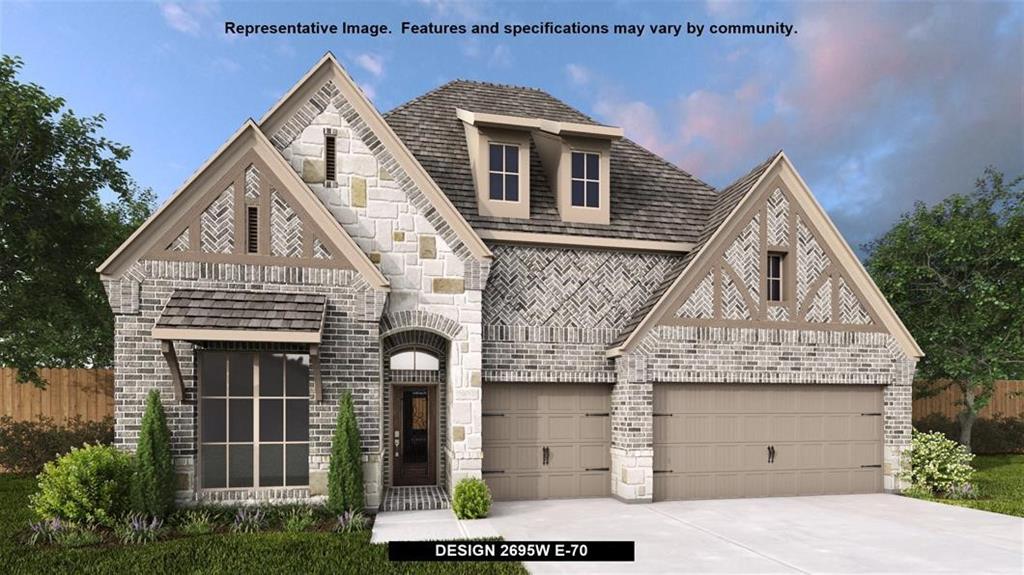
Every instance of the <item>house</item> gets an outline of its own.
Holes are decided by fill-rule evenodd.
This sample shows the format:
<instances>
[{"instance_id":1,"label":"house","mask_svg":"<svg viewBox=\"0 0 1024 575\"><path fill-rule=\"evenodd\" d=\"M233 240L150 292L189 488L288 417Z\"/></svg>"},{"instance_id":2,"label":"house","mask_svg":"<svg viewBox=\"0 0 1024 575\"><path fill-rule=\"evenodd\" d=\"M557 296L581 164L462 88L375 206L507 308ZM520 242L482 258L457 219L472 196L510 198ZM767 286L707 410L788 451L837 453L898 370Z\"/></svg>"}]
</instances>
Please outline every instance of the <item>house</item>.
<instances>
[{"instance_id":1,"label":"house","mask_svg":"<svg viewBox=\"0 0 1024 575\"><path fill-rule=\"evenodd\" d=\"M483 476L497 500L611 496L623 501L869 492L897 489L900 453L910 441L911 381L920 350L782 151L719 191L625 138L623 129L603 125L540 90L455 80L381 115L329 53L259 121L247 120L180 189L99 268L116 318L116 433L119 446L134 448L148 389L160 389L167 411L182 499L205 501L306 500L325 494L330 439L342 393L352 392L361 436L367 504L385 509L443 506L458 479Z\"/></svg>"}]
</instances>

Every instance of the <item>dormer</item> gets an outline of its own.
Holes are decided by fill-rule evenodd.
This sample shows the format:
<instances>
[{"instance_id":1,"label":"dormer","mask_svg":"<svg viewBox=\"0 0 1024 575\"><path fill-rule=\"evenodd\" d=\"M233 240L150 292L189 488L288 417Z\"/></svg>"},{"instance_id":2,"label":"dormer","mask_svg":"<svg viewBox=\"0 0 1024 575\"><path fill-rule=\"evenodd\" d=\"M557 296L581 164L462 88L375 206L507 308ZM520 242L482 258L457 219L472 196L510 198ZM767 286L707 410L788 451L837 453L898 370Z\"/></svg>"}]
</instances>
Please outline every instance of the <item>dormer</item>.
<instances>
[{"instance_id":1,"label":"dormer","mask_svg":"<svg viewBox=\"0 0 1024 575\"><path fill-rule=\"evenodd\" d=\"M610 155L611 141L622 137L622 129L614 127L458 110L457 115L464 125L480 214L485 216L523 218L530 218L530 175L529 152L532 139L540 156L542 166L555 198L562 221L598 224L608 224L610 220Z\"/></svg>"}]
</instances>

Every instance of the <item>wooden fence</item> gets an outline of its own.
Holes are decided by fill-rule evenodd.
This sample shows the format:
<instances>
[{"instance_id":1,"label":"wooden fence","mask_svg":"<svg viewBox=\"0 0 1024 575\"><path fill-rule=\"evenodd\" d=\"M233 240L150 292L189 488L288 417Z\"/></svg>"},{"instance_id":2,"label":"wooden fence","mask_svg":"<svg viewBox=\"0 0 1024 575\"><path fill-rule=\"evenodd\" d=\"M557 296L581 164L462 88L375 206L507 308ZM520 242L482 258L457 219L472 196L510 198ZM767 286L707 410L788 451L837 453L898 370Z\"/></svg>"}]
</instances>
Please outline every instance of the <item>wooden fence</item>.
<instances>
[{"instance_id":1,"label":"wooden fence","mask_svg":"<svg viewBox=\"0 0 1024 575\"><path fill-rule=\"evenodd\" d=\"M997 414L1005 416L1016 417L1024 416L1024 381L998 381L991 402L978 415L983 418L990 418ZM963 397L958 387L950 386L935 396L913 400L913 416L914 420L921 418L934 413L938 413L954 420L962 409L962 405L958 403Z\"/></svg>"},{"instance_id":2,"label":"wooden fence","mask_svg":"<svg viewBox=\"0 0 1024 575\"><path fill-rule=\"evenodd\" d=\"M35 420L41 415L62 423L78 415L84 420L98 421L114 414L114 382L113 371L109 369L41 369L40 373L47 382L47 388L41 389L29 383L17 383L16 370L11 368L0 368L0 416L8 415L17 420Z\"/></svg>"}]
</instances>

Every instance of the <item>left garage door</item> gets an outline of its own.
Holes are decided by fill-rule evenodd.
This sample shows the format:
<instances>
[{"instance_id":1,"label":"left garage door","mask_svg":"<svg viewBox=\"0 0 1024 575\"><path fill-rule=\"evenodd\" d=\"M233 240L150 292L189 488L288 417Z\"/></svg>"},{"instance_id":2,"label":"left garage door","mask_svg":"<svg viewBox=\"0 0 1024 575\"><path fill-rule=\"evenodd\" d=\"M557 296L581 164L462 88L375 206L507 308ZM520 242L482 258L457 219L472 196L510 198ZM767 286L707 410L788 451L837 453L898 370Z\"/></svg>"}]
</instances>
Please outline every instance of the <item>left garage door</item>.
<instances>
[{"instance_id":1,"label":"left garage door","mask_svg":"<svg viewBox=\"0 0 1024 575\"><path fill-rule=\"evenodd\" d=\"M610 494L610 386L590 384L548 384L517 383L513 384L485 384L483 388L483 476L495 500L525 500L559 498L604 497Z\"/></svg>"}]
</instances>

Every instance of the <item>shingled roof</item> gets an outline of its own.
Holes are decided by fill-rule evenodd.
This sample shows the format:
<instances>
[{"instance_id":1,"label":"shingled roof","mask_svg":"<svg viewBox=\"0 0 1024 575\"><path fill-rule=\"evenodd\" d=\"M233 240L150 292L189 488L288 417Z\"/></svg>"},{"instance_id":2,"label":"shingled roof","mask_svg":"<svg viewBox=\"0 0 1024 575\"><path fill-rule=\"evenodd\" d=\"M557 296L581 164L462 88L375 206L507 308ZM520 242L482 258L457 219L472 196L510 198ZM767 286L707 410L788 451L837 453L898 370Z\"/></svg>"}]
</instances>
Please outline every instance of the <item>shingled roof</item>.
<instances>
[{"instance_id":1,"label":"shingled roof","mask_svg":"<svg viewBox=\"0 0 1024 575\"><path fill-rule=\"evenodd\" d=\"M725 188L717 195L715 204L702 231L693 249L665 274L661 283L651 294L646 303L635 311L629 320L624 324L618 337L610 344L611 348L619 347L625 342L671 287L687 270L690 263L697 258L704 246L733 211L752 190L756 183L782 152L780 150Z\"/></svg>"},{"instance_id":2,"label":"shingled roof","mask_svg":"<svg viewBox=\"0 0 1024 575\"><path fill-rule=\"evenodd\" d=\"M479 215L463 125L456 115L456 109L598 125L593 119L543 91L530 88L457 80L444 85L385 113L384 118L469 223L479 229L583 235L614 238L690 242L697 240L715 204L713 188L628 139L614 140L611 146L611 216L609 225L562 222L535 146L531 145L531 215L530 220Z\"/></svg>"},{"instance_id":3,"label":"shingled roof","mask_svg":"<svg viewBox=\"0 0 1024 575\"><path fill-rule=\"evenodd\" d=\"M231 330L297 332L318 334L322 327L326 302L326 296L315 294L283 293L190 289L178 289L171 295L155 325L155 330Z\"/></svg>"}]
</instances>

